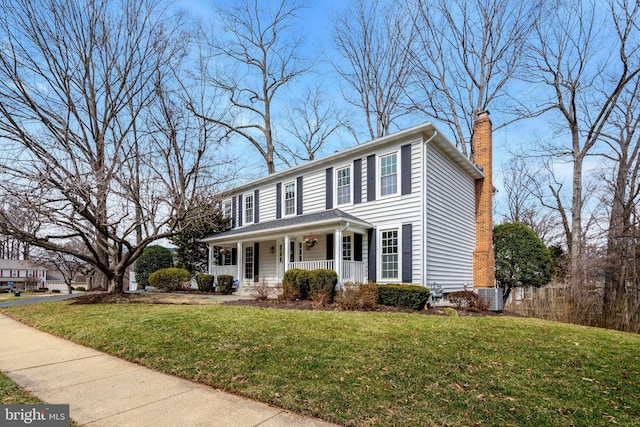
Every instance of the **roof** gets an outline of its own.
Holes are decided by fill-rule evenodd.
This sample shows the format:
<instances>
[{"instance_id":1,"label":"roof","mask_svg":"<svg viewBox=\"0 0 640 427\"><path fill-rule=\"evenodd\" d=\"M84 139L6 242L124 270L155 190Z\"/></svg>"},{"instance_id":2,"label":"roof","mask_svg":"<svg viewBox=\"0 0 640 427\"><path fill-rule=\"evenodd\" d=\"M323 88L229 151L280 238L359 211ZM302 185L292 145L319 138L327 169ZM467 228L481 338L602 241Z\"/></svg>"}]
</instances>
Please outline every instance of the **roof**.
<instances>
[{"instance_id":1,"label":"roof","mask_svg":"<svg viewBox=\"0 0 640 427\"><path fill-rule=\"evenodd\" d=\"M429 140L431 144L439 148L463 170L475 179L483 178L484 174L462 154L431 121L422 124L384 136L326 156L247 182L224 191L223 193L239 192L269 183L278 181L289 175L299 175L305 171L333 164L338 160L342 160L346 157L354 156L371 151L383 146L397 141L420 137L424 140Z\"/></svg>"},{"instance_id":2,"label":"roof","mask_svg":"<svg viewBox=\"0 0 640 427\"><path fill-rule=\"evenodd\" d=\"M38 270L42 271L46 270L46 267L37 264L29 260L16 260L0 259L0 269L13 270Z\"/></svg>"},{"instance_id":3,"label":"roof","mask_svg":"<svg viewBox=\"0 0 640 427\"><path fill-rule=\"evenodd\" d=\"M313 213L293 216L280 219L257 223L237 228L202 239L203 242L219 242L232 238L237 240L239 238L260 235L264 235L285 230L294 231L298 228L323 228L335 225L346 225L364 229L371 228L371 224L352 215L346 213L338 209L333 209Z\"/></svg>"}]
</instances>

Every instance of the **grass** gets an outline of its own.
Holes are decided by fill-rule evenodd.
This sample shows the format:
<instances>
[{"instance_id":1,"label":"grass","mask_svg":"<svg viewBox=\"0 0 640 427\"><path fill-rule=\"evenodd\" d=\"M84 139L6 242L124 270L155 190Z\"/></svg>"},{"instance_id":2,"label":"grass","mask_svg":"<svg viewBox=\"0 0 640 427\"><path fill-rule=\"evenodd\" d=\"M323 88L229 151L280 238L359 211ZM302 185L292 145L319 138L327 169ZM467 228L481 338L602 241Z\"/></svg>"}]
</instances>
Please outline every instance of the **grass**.
<instances>
[{"instance_id":1,"label":"grass","mask_svg":"<svg viewBox=\"0 0 640 427\"><path fill-rule=\"evenodd\" d=\"M632 425L640 419L640 336L605 330L524 318L419 316L410 314L296 311L218 305L200 306L151 305L73 305L62 302L13 307L3 311L23 322L89 346L150 367L298 412L346 425L438 425L563 426Z\"/></svg>"}]
</instances>

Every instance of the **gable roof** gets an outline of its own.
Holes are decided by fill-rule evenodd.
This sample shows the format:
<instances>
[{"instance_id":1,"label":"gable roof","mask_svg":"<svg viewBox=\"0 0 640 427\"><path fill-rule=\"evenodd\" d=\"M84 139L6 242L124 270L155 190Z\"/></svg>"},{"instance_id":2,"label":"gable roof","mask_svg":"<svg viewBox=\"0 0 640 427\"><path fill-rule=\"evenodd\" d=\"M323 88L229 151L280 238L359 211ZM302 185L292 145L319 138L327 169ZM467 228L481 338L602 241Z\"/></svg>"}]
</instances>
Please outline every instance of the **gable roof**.
<instances>
[{"instance_id":1,"label":"gable roof","mask_svg":"<svg viewBox=\"0 0 640 427\"><path fill-rule=\"evenodd\" d=\"M334 153L257 179L249 181L224 191L223 193L234 193L256 188L266 183L279 181L291 175L299 175L306 171L334 164L338 160L342 161L347 157L355 157L360 154L373 151L387 144L403 140L420 137L425 141L430 139L430 143L438 147L456 164L473 178L478 179L483 178L484 174L462 154L431 121L381 137Z\"/></svg>"},{"instance_id":2,"label":"gable roof","mask_svg":"<svg viewBox=\"0 0 640 427\"><path fill-rule=\"evenodd\" d=\"M355 226L362 229L371 228L371 224L352 215L346 213L338 209L332 209L313 213L293 216L249 225L231 230L211 236L201 240L203 242L210 243L223 241L229 238L237 239L245 236L249 236L253 237L285 230L293 231L297 228L322 228L334 225L344 225Z\"/></svg>"},{"instance_id":3,"label":"gable roof","mask_svg":"<svg viewBox=\"0 0 640 427\"><path fill-rule=\"evenodd\" d=\"M47 268L37 264L29 260L18 260L0 259L0 269L11 270L34 270L45 271Z\"/></svg>"}]
</instances>

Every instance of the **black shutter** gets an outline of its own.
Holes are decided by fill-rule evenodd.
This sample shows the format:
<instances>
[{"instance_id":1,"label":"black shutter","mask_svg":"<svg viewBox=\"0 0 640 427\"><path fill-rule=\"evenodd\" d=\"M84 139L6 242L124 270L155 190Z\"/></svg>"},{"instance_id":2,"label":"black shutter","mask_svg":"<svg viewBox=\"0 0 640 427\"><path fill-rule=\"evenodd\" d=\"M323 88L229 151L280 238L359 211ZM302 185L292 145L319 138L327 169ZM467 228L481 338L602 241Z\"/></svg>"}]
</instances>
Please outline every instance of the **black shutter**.
<instances>
[{"instance_id":1,"label":"black shutter","mask_svg":"<svg viewBox=\"0 0 640 427\"><path fill-rule=\"evenodd\" d=\"M353 247L354 253L354 261L362 261L362 252L363 254L362 247L363 238L362 234L356 233L354 233L354 249Z\"/></svg>"},{"instance_id":2,"label":"black shutter","mask_svg":"<svg viewBox=\"0 0 640 427\"><path fill-rule=\"evenodd\" d=\"M334 235L332 234L327 234L326 237L326 252L327 260L333 260L334 258Z\"/></svg>"},{"instance_id":3,"label":"black shutter","mask_svg":"<svg viewBox=\"0 0 640 427\"><path fill-rule=\"evenodd\" d=\"M254 192L254 223L258 223L259 221L259 191L257 188Z\"/></svg>"},{"instance_id":4,"label":"black shutter","mask_svg":"<svg viewBox=\"0 0 640 427\"><path fill-rule=\"evenodd\" d=\"M259 282L259 242L255 242L254 245L254 259L253 264L254 278L254 282Z\"/></svg>"},{"instance_id":5,"label":"black shutter","mask_svg":"<svg viewBox=\"0 0 640 427\"><path fill-rule=\"evenodd\" d=\"M297 178L296 187L296 204L297 202L296 210L296 214L298 215L302 215L303 211L303 177L301 176Z\"/></svg>"},{"instance_id":6,"label":"black shutter","mask_svg":"<svg viewBox=\"0 0 640 427\"><path fill-rule=\"evenodd\" d=\"M232 225L231 223L232 228L236 227L237 225L237 199L234 195L234 197L232 197Z\"/></svg>"},{"instance_id":7,"label":"black shutter","mask_svg":"<svg viewBox=\"0 0 640 427\"><path fill-rule=\"evenodd\" d=\"M280 183L276 184L276 219L280 219L282 216L282 185L283 184Z\"/></svg>"},{"instance_id":8,"label":"black shutter","mask_svg":"<svg viewBox=\"0 0 640 427\"><path fill-rule=\"evenodd\" d=\"M237 221L239 227L243 225L243 218L244 210L243 201L243 197L241 194L239 197L238 195L239 207L239 214L237 218L238 222Z\"/></svg>"},{"instance_id":9,"label":"black shutter","mask_svg":"<svg viewBox=\"0 0 640 427\"><path fill-rule=\"evenodd\" d=\"M231 249L232 253L232 260L231 264L233 265L237 265L237 248L233 248ZM235 278L238 279L240 278Z\"/></svg>"},{"instance_id":10,"label":"black shutter","mask_svg":"<svg viewBox=\"0 0 640 427\"><path fill-rule=\"evenodd\" d=\"M367 157L367 201L374 201L376 198L376 166L375 155L371 155Z\"/></svg>"},{"instance_id":11,"label":"black shutter","mask_svg":"<svg viewBox=\"0 0 640 427\"><path fill-rule=\"evenodd\" d=\"M403 224L402 229L402 283L412 283L412 224Z\"/></svg>"},{"instance_id":12,"label":"black shutter","mask_svg":"<svg viewBox=\"0 0 640 427\"><path fill-rule=\"evenodd\" d=\"M401 169L401 195L411 194L411 173L412 175L411 166L411 145L409 144L401 147L401 161L400 165Z\"/></svg>"},{"instance_id":13,"label":"black shutter","mask_svg":"<svg viewBox=\"0 0 640 427\"><path fill-rule=\"evenodd\" d=\"M326 169L326 209L332 209L333 207L333 168L331 167Z\"/></svg>"},{"instance_id":14,"label":"black shutter","mask_svg":"<svg viewBox=\"0 0 640 427\"><path fill-rule=\"evenodd\" d=\"M376 229L368 229L368 279L372 282L376 283Z\"/></svg>"},{"instance_id":15,"label":"black shutter","mask_svg":"<svg viewBox=\"0 0 640 427\"><path fill-rule=\"evenodd\" d=\"M353 165L353 178L354 204L358 204L362 202L362 159L355 159Z\"/></svg>"}]
</instances>

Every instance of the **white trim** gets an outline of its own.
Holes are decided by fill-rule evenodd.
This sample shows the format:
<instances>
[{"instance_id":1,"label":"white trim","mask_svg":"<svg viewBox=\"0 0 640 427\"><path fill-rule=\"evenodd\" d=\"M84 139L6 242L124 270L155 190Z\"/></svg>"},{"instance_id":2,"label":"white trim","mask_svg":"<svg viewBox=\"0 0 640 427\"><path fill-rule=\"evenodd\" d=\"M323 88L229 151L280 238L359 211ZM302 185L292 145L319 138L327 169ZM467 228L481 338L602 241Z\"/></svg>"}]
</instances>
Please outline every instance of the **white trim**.
<instances>
[{"instance_id":1,"label":"white trim","mask_svg":"<svg viewBox=\"0 0 640 427\"><path fill-rule=\"evenodd\" d=\"M383 199L400 195L401 177L401 166L402 168L400 152L399 150L395 150L383 154L377 155L376 164L376 195L377 199ZM382 159L393 155L395 155L396 159L396 170L395 174L396 178L396 191L393 193L382 195Z\"/></svg>"},{"instance_id":2,"label":"white trim","mask_svg":"<svg viewBox=\"0 0 640 427\"><path fill-rule=\"evenodd\" d=\"M294 180L285 182L282 183L282 217L295 216L297 212L297 183L295 179ZM287 198L287 191L286 189L288 185L293 185L293 212L287 214L287 204L286 206Z\"/></svg>"},{"instance_id":3,"label":"white trim","mask_svg":"<svg viewBox=\"0 0 640 427\"><path fill-rule=\"evenodd\" d=\"M242 207L241 205L243 220L243 226L249 225L254 223L255 219L255 199L254 194L255 193L252 192L243 194L242 199ZM251 200L251 210L250 208L251 216L250 222L247 217L247 212L250 211L246 208L249 197Z\"/></svg>"},{"instance_id":4,"label":"white trim","mask_svg":"<svg viewBox=\"0 0 640 427\"><path fill-rule=\"evenodd\" d=\"M382 226L377 229L376 250L376 278L378 283L401 283L402 279L402 224L387 224L389 225ZM398 251L397 256L397 278L382 278L382 233L388 231L396 231L397 235L397 247Z\"/></svg>"},{"instance_id":5,"label":"white trim","mask_svg":"<svg viewBox=\"0 0 640 427\"><path fill-rule=\"evenodd\" d=\"M351 163L346 165L334 168L334 204L337 208L340 207L344 207L353 205L354 192L353 177L353 168ZM338 195L339 181L338 172L346 169L350 170L349 171L349 202L345 203L339 203Z\"/></svg>"}]
</instances>

